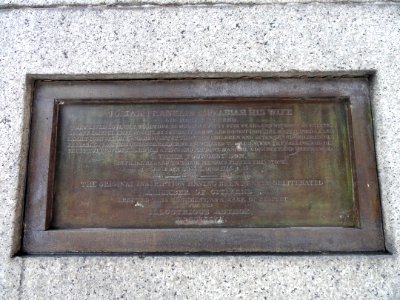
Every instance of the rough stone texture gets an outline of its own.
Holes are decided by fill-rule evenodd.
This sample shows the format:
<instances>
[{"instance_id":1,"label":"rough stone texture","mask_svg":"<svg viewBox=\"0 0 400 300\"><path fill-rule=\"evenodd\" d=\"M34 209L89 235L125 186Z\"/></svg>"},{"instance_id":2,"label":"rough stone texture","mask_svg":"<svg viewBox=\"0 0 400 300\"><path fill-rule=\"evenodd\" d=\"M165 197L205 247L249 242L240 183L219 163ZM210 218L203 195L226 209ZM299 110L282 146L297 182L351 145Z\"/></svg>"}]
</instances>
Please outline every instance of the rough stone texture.
<instances>
[{"instance_id":1,"label":"rough stone texture","mask_svg":"<svg viewBox=\"0 0 400 300\"><path fill-rule=\"evenodd\" d=\"M308 4L240 6L125 7L121 8L87 7L0 9L0 200L0 299L114 299L118 298L239 299L400 299L400 143L400 4L317 4ZM152 256L141 258L136 256L58 257L27 257L9 258L18 244L18 222L21 215L22 192L27 145L28 103L26 95L26 74L123 74L201 72L285 72L290 73L376 70L372 93L379 171L387 247L393 255L268 256ZM54 1L37 1L41 3L49 3Z\"/></svg>"},{"instance_id":2,"label":"rough stone texture","mask_svg":"<svg viewBox=\"0 0 400 300\"><path fill-rule=\"evenodd\" d=\"M298 0L0 0L0 7L18 8L25 7L68 6L111 6L120 7L136 5L151 5L155 6L160 5L171 5L212 4L220 5L221 4L242 4L247 5L270 4L281 3L285 4L308 3L318 2L321 3L341 3L345 4L354 3L391 3L400 2L400 0L381 0L379 1L373 0Z\"/></svg>"}]
</instances>

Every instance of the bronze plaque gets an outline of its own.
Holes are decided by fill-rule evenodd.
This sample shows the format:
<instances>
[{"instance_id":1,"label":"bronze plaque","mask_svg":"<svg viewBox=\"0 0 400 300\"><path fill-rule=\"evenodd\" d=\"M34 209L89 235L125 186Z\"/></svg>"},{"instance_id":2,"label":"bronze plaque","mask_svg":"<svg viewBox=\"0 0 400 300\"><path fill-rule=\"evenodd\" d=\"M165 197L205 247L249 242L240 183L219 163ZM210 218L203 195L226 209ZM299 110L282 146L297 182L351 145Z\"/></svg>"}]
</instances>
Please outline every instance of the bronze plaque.
<instances>
[{"instance_id":1,"label":"bronze plaque","mask_svg":"<svg viewBox=\"0 0 400 300\"><path fill-rule=\"evenodd\" d=\"M353 191L350 143L347 120L348 102L344 100L310 101L295 101L275 99L246 99L239 98L229 101L211 99L204 101L189 100L178 102L174 99L163 102L149 100L137 103L92 104L85 102L73 104L58 104L58 137L52 227L59 228L104 227L155 227L160 228L198 226L228 227L325 226L351 227L357 225L357 214Z\"/></svg>"},{"instance_id":2,"label":"bronze plaque","mask_svg":"<svg viewBox=\"0 0 400 300\"><path fill-rule=\"evenodd\" d=\"M362 78L336 79L237 79L97 81L93 82L67 81L38 81L33 99L31 137L27 184L24 238L22 250L29 253L99 252L259 252L384 251L384 246L368 93L368 79Z\"/></svg>"}]
</instances>

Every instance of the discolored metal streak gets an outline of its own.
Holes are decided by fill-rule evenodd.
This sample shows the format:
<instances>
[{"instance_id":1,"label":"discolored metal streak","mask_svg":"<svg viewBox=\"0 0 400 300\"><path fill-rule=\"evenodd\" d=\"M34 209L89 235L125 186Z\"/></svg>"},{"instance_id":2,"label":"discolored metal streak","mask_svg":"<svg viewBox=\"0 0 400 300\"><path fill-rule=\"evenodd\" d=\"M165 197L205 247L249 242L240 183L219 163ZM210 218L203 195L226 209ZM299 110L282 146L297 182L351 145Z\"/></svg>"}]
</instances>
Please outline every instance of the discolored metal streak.
<instances>
[{"instance_id":1,"label":"discolored metal streak","mask_svg":"<svg viewBox=\"0 0 400 300\"><path fill-rule=\"evenodd\" d=\"M384 247L368 94L368 80L362 79L284 79L280 80L256 79L231 80L217 79L191 80L68 82L39 82L33 101L32 131L28 175L23 251L30 253L63 252L214 252L383 251Z\"/></svg>"}]
</instances>

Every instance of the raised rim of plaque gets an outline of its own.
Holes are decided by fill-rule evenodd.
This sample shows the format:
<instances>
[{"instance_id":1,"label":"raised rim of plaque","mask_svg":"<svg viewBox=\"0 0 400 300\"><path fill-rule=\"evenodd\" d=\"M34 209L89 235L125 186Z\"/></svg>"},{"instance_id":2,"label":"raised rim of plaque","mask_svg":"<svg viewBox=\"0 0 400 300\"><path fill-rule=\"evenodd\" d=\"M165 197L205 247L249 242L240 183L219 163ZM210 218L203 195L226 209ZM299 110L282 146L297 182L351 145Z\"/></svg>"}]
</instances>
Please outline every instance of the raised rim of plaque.
<instances>
[{"instance_id":1,"label":"raised rim of plaque","mask_svg":"<svg viewBox=\"0 0 400 300\"><path fill-rule=\"evenodd\" d=\"M368 76L321 78L216 78L97 80L46 80L41 78L34 81L31 100L30 130L21 243L16 255L53 254L94 254L177 253L210 254L239 253L386 253L383 228L374 139L372 111L370 101L370 80Z\"/></svg>"}]
</instances>

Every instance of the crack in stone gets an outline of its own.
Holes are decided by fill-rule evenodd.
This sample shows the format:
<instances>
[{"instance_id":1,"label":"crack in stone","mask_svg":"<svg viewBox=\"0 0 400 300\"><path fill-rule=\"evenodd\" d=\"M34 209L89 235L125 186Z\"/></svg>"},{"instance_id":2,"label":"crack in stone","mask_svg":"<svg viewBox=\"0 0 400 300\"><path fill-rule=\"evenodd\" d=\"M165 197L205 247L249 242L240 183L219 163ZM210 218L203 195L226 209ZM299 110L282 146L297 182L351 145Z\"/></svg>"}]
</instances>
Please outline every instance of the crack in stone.
<instances>
[{"instance_id":1,"label":"crack in stone","mask_svg":"<svg viewBox=\"0 0 400 300\"><path fill-rule=\"evenodd\" d=\"M23 287L25 269L25 263L24 259L21 259L21 271L18 286L18 299L21 300L23 299L22 294L23 296Z\"/></svg>"}]
</instances>

